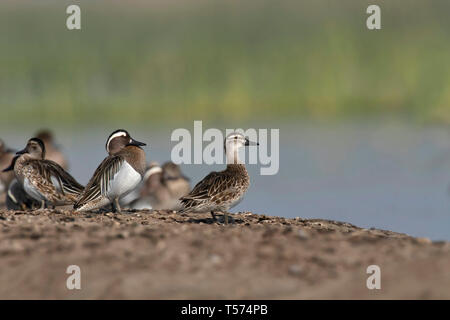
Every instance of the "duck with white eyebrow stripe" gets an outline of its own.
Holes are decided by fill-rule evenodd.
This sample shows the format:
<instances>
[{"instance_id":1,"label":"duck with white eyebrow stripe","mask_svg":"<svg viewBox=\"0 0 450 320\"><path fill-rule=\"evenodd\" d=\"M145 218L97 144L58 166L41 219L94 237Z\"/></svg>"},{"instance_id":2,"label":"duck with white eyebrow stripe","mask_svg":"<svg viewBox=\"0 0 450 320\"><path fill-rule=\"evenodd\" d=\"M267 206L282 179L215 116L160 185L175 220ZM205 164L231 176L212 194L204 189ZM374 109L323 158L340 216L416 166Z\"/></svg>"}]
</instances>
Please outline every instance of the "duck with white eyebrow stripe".
<instances>
[{"instance_id":1,"label":"duck with white eyebrow stripe","mask_svg":"<svg viewBox=\"0 0 450 320\"><path fill-rule=\"evenodd\" d=\"M26 147L23 150L19 151L9 167L2 170L5 172L13 170L18 181L28 195L35 200L41 202L41 209L44 209L46 203L54 206L61 205L73 204L76 200L78 196L83 190L83 186L79 184L76 180L59 165L55 162L45 159L45 146L42 140L36 138L32 138L28 140Z\"/></svg>"},{"instance_id":2,"label":"duck with white eyebrow stripe","mask_svg":"<svg viewBox=\"0 0 450 320\"><path fill-rule=\"evenodd\" d=\"M126 130L121 129L113 132L107 139L106 146L109 156L102 161L87 185L84 191L74 205L75 211L85 211L98 209L113 202L116 210L121 213L119 199L134 190L142 180L145 170L146 163L145 154L141 147L147 144L134 140Z\"/></svg>"},{"instance_id":3,"label":"duck with white eyebrow stripe","mask_svg":"<svg viewBox=\"0 0 450 320\"><path fill-rule=\"evenodd\" d=\"M123 129L118 129L111 133L106 142L105 147L109 155L115 154L121 150L128 144L133 140L127 131Z\"/></svg>"},{"instance_id":4,"label":"duck with white eyebrow stripe","mask_svg":"<svg viewBox=\"0 0 450 320\"><path fill-rule=\"evenodd\" d=\"M224 146L226 154L227 166L225 170L218 172L212 172L199 182L188 195L180 198L183 208L180 212L210 212L214 220L216 220L215 212L224 212L224 223L228 225L228 210L238 204L242 199L250 184L249 176L244 164L240 161L238 153L239 149L245 146L256 145L260 144L251 142L241 134L235 132L227 136L224 142Z\"/></svg>"},{"instance_id":5,"label":"duck with white eyebrow stripe","mask_svg":"<svg viewBox=\"0 0 450 320\"><path fill-rule=\"evenodd\" d=\"M156 162L151 163L146 172L143 181L138 197L129 204L132 209L144 209L167 210L177 210L181 209L181 205L179 198L189 193L190 189L189 179L183 175L179 166L170 161L160 166Z\"/></svg>"}]
</instances>

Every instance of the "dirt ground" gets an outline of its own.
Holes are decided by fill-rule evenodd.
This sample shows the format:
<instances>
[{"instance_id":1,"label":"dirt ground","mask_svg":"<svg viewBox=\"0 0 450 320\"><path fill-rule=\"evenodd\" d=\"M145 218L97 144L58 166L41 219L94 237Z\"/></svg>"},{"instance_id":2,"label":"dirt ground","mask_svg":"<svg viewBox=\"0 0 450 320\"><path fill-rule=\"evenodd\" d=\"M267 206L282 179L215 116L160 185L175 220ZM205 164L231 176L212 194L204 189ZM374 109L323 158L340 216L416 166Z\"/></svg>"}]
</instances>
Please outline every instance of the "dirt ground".
<instances>
[{"instance_id":1,"label":"dirt ground","mask_svg":"<svg viewBox=\"0 0 450 320\"><path fill-rule=\"evenodd\" d=\"M389 299L393 298L450 299L450 243L410 237L404 234L374 229L362 229L347 223L322 220L289 219L246 213L234 214L235 224L227 225L215 222L206 214L181 214L161 211L142 211L119 214L107 213L100 214L90 213L74 215L71 211L44 210L32 212L0 211L0 299L9 299L252 299ZM366 288L367 267L374 264L381 268L381 290L370 290ZM81 290L68 290L66 285L68 265L78 265L81 271Z\"/></svg>"}]
</instances>

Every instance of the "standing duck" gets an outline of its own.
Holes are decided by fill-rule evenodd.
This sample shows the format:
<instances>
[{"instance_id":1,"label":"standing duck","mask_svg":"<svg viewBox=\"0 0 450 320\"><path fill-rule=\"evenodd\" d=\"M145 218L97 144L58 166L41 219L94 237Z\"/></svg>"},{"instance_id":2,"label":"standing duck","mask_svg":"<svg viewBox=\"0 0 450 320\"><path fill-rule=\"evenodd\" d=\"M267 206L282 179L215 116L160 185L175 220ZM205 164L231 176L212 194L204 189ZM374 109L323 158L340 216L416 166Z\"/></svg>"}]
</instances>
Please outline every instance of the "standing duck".
<instances>
[{"instance_id":1,"label":"standing duck","mask_svg":"<svg viewBox=\"0 0 450 320\"><path fill-rule=\"evenodd\" d=\"M121 213L121 208L119 203L119 199L135 189L142 180L145 171L146 161L145 153L141 147L147 144L135 140L130 136L126 130L121 129L113 132L109 137L106 144L106 148L109 154L101 163L98 167L78 200L74 205L75 211L88 211L98 209L109 204L114 204L117 211Z\"/></svg>"},{"instance_id":2,"label":"standing duck","mask_svg":"<svg viewBox=\"0 0 450 320\"><path fill-rule=\"evenodd\" d=\"M188 195L180 198L183 208L180 212L210 212L214 220L216 220L215 212L220 212L224 213L224 222L228 225L228 210L238 204L242 199L250 184L249 176L245 166L240 160L238 154L239 149L245 146L256 145L260 144L251 142L243 135L235 132L226 137L224 144L226 154L227 166L225 170L218 172L212 172L199 182Z\"/></svg>"}]
</instances>

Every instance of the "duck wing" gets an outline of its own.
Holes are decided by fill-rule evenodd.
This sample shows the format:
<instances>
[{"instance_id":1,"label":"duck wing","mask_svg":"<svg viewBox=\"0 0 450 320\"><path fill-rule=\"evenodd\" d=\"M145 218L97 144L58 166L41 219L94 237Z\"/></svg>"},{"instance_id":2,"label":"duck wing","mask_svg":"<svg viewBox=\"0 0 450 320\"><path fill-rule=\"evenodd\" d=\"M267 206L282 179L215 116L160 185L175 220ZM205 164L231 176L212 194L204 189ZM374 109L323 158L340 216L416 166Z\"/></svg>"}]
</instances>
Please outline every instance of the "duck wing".
<instances>
[{"instance_id":1,"label":"duck wing","mask_svg":"<svg viewBox=\"0 0 450 320\"><path fill-rule=\"evenodd\" d=\"M41 175L51 182L62 194L67 195L65 194L74 195L78 195L83 192L84 188L81 184L77 182L75 178L62 168L60 165L53 161L49 160L42 160L36 162Z\"/></svg>"},{"instance_id":2,"label":"duck wing","mask_svg":"<svg viewBox=\"0 0 450 320\"><path fill-rule=\"evenodd\" d=\"M37 193L39 193L49 201L55 203L60 203L73 202L76 198L83 190L83 186L78 183L74 178L55 162L48 160L29 160L24 166L23 172L26 172L27 180L33 187Z\"/></svg>"},{"instance_id":3,"label":"duck wing","mask_svg":"<svg viewBox=\"0 0 450 320\"><path fill-rule=\"evenodd\" d=\"M124 158L119 155L115 155L107 157L103 160L94 173L94 174L86 186L83 193L82 193L77 201L74 206L75 209L79 208L91 201L102 197L107 195L110 187L110 182L114 177L120 170L124 162Z\"/></svg>"},{"instance_id":4,"label":"duck wing","mask_svg":"<svg viewBox=\"0 0 450 320\"><path fill-rule=\"evenodd\" d=\"M196 207L209 202L217 202L219 203L229 198L238 191L235 181L223 172L212 172L198 183L188 195L180 198L181 203L185 209Z\"/></svg>"}]
</instances>

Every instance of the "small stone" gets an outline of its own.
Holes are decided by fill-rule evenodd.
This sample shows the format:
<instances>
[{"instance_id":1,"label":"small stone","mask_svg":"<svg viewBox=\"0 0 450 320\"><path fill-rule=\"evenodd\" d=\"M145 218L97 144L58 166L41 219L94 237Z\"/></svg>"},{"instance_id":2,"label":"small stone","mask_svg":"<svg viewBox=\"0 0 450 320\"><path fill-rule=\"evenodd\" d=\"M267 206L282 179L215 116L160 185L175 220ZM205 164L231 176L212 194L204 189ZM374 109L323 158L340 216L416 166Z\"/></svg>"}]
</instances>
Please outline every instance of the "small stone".
<instances>
[{"instance_id":1,"label":"small stone","mask_svg":"<svg viewBox=\"0 0 450 320\"><path fill-rule=\"evenodd\" d=\"M156 245L156 248L159 250L164 250L167 246L165 241L158 241Z\"/></svg>"},{"instance_id":2,"label":"small stone","mask_svg":"<svg viewBox=\"0 0 450 320\"><path fill-rule=\"evenodd\" d=\"M40 239L42 236L43 235L39 232L34 231L34 232L31 233L30 236L31 239L36 240Z\"/></svg>"},{"instance_id":3,"label":"small stone","mask_svg":"<svg viewBox=\"0 0 450 320\"><path fill-rule=\"evenodd\" d=\"M294 275L299 275L302 271L302 269L300 265L296 264L292 265L290 265L288 269L289 274Z\"/></svg>"},{"instance_id":4,"label":"small stone","mask_svg":"<svg viewBox=\"0 0 450 320\"><path fill-rule=\"evenodd\" d=\"M432 242L429 238L423 237L418 237L420 238L416 238L416 241L421 244L431 244Z\"/></svg>"},{"instance_id":5,"label":"small stone","mask_svg":"<svg viewBox=\"0 0 450 320\"><path fill-rule=\"evenodd\" d=\"M122 232L121 232L116 235L118 237L116 238L124 239L129 237L129 233L128 231L124 231Z\"/></svg>"},{"instance_id":6,"label":"small stone","mask_svg":"<svg viewBox=\"0 0 450 320\"><path fill-rule=\"evenodd\" d=\"M303 229L299 229L297 233L297 237L300 239L304 240L309 238L309 236Z\"/></svg>"},{"instance_id":7,"label":"small stone","mask_svg":"<svg viewBox=\"0 0 450 320\"><path fill-rule=\"evenodd\" d=\"M215 254L211 254L209 258L211 263L214 265L220 264L222 262L222 258L219 255Z\"/></svg>"}]
</instances>

